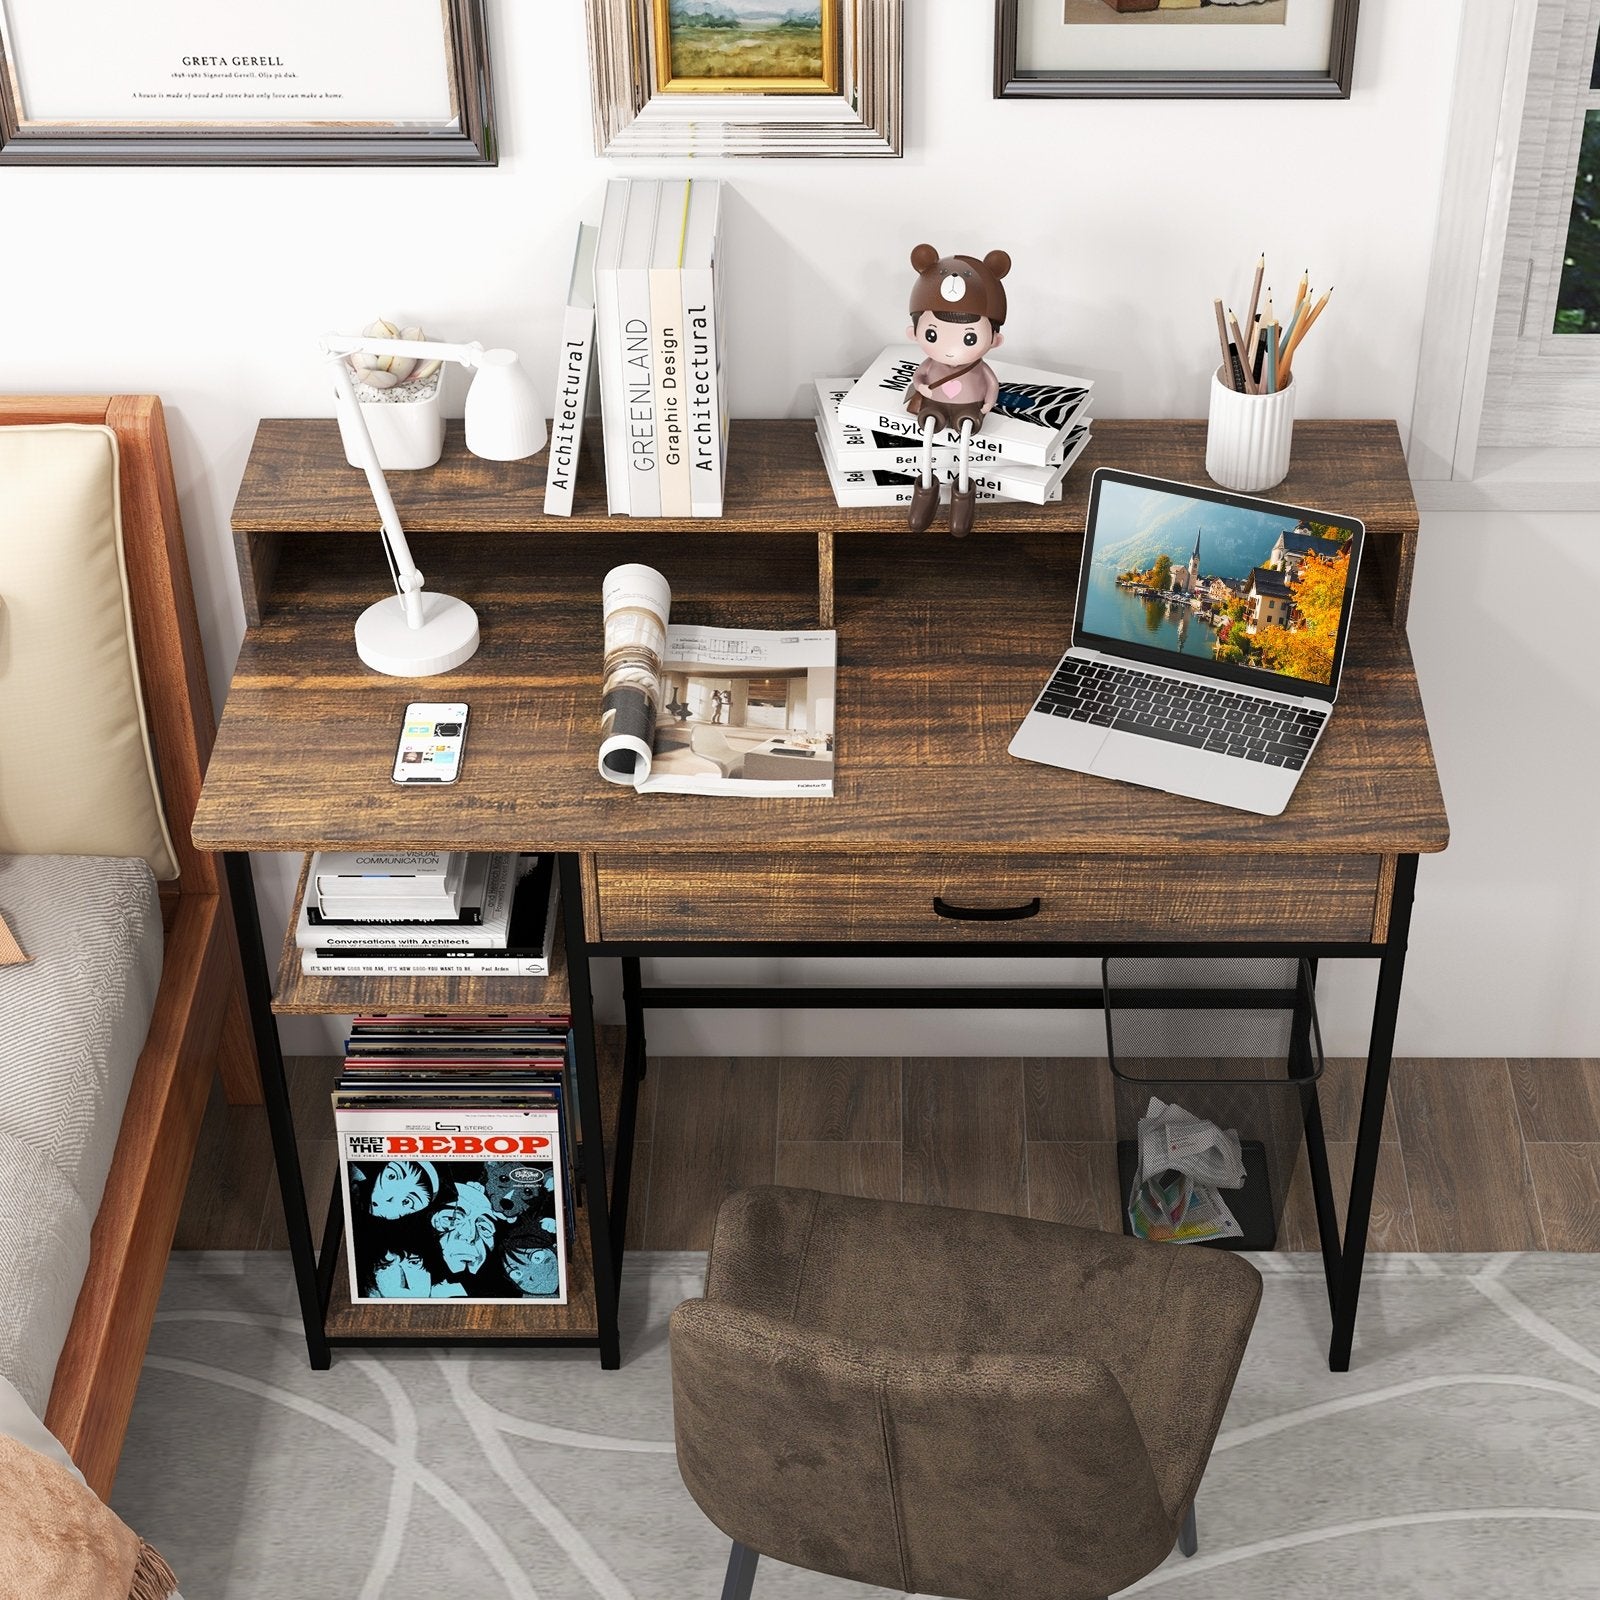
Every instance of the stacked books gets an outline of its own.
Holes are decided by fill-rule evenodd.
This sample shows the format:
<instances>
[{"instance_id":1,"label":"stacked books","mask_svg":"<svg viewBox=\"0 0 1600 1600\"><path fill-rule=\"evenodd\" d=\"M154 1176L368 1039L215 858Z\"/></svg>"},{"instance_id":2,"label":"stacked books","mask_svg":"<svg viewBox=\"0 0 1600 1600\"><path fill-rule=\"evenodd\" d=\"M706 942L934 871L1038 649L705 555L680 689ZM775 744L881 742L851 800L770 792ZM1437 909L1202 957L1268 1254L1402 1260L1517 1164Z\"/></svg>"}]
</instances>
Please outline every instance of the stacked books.
<instances>
[{"instance_id":1,"label":"stacked books","mask_svg":"<svg viewBox=\"0 0 1600 1600\"><path fill-rule=\"evenodd\" d=\"M303 973L342 976L549 976L558 898L553 856L451 852L388 855L370 852L325 852L315 855L295 934Z\"/></svg>"},{"instance_id":2,"label":"stacked books","mask_svg":"<svg viewBox=\"0 0 1600 1600\"><path fill-rule=\"evenodd\" d=\"M567 1011L498 1016L423 1017L381 1014L354 1017L344 1065L332 1096L340 1158L351 1299L357 1301L443 1299L482 1303L565 1302L572 1231L577 1114Z\"/></svg>"},{"instance_id":3,"label":"stacked books","mask_svg":"<svg viewBox=\"0 0 1600 1600\"><path fill-rule=\"evenodd\" d=\"M919 419L904 410L905 398L921 355L912 345L892 345L859 378L822 379L816 383L817 437L834 496L841 506L877 506L909 503L920 475L922 443ZM991 361L1000 388L997 403L969 444L968 462L979 500L1015 500L1041 505L1061 499L1064 477L1090 440L1090 380ZM946 486L959 474L959 435L944 429L934 440L934 472Z\"/></svg>"},{"instance_id":4,"label":"stacked books","mask_svg":"<svg viewBox=\"0 0 1600 1600\"><path fill-rule=\"evenodd\" d=\"M591 326L599 375L608 508L611 513L645 517L714 517L722 515L728 429L727 393L722 367L722 316L719 272L722 184L714 180L614 179L608 185L603 214L594 245ZM568 454L562 434L567 396L552 437L551 474ZM583 342L585 306L569 307L568 338ZM580 237L574 292L579 294L585 243ZM578 356L564 346L564 361L570 365Z\"/></svg>"}]
</instances>

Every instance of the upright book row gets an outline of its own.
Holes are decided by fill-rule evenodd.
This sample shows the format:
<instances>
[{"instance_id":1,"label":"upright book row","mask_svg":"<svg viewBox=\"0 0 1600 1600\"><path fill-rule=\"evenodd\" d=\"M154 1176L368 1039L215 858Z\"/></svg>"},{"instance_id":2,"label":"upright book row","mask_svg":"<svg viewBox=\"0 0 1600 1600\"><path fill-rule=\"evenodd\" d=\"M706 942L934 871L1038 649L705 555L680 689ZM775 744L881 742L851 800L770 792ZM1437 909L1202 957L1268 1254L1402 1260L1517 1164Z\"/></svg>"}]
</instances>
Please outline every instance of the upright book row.
<instances>
[{"instance_id":1,"label":"upright book row","mask_svg":"<svg viewBox=\"0 0 1600 1600\"><path fill-rule=\"evenodd\" d=\"M719 181L617 179L609 181L600 228L582 230L575 260L557 389L546 503L547 512L570 515L590 360L598 368L608 509L611 513L647 517L716 517L722 515L728 420L722 353L719 264L722 186Z\"/></svg>"}]
</instances>

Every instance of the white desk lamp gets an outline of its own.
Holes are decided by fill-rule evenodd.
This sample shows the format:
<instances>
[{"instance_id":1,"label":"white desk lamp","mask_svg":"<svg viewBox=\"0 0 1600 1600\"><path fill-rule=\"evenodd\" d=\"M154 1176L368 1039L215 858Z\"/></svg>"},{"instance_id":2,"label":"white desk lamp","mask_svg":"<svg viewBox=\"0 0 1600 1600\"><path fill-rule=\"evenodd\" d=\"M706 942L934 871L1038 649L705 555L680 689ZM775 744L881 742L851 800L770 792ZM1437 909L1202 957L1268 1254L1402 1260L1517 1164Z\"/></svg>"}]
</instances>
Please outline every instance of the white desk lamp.
<instances>
[{"instance_id":1,"label":"white desk lamp","mask_svg":"<svg viewBox=\"0 0 1600 1600\"><path fill-rule=\"evenodd\" d=\"M347 437L366 477L379 514L384 545L397 593L368 607L355 622L355 640L359 659L376 671L398 677L426 677L450 671L472 657L480 641L476 615L470 604L451 596L424 591L424 577L416 567L359 403L346 357L357 352L455 362L475 370L464 408L466 444L471 453L490 460L520 460L537 453L547 442L547 429L537 395L513 351L462 344L326 335L320 345L330 362L337 403L347 424Z\"/></svg>"}]
</instances>

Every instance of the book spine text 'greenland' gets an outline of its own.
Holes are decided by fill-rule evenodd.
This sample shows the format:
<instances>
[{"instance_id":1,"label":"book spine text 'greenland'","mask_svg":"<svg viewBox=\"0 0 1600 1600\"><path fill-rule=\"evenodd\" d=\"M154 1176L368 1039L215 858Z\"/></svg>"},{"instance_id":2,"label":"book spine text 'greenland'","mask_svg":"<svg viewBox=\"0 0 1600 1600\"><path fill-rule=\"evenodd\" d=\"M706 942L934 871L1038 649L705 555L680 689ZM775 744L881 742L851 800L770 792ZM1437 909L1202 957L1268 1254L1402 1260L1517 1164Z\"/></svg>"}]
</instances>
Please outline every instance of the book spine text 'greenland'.
<instances>
[{"instance_id":1,"label":"book spine text 'greenland'","mask_svg":"<svg viewBox=\"0 0 1600 1600\"><path fill-rule=\"evenodd\" d=\"M630 180L629 206L618 285L619 336L622 356L628 509L633 516L658 517L661 513L655 390L652 358L654 341L650 267L661 183L657 180Z\"/></svg>"}]
</instances>

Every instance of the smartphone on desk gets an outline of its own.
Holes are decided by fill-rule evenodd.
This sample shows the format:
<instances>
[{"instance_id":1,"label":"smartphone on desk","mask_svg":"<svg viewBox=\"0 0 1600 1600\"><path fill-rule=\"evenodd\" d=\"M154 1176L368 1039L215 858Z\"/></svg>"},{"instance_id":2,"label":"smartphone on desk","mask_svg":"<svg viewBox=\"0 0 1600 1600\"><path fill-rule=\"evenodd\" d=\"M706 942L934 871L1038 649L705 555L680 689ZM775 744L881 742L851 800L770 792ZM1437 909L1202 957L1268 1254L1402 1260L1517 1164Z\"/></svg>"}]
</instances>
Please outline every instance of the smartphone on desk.
<instances>
[{"instance_id":1,"label":"smartphone on desk","mask_svg":"<svg viewBox=\"0 0 1600 1600\"><path fill-rule=\"evenodd\" d=\"M465 703L412 703L405 708L391 779L398 784L447 784L455 782L459 775L469 710Z\"/></svg>"}]
</instances>

